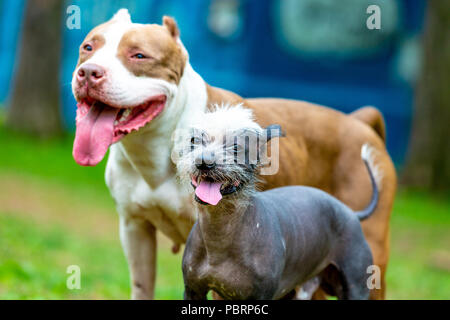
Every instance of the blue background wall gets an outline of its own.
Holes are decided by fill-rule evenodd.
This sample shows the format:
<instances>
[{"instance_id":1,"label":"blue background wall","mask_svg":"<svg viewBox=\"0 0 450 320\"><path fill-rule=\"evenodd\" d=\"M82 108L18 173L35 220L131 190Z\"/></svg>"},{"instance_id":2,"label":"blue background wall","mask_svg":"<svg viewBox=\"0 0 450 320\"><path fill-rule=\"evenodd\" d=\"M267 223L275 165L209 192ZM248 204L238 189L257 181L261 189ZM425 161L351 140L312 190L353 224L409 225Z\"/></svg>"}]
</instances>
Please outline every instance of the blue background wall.
<instances>
[{"instance_id":1,"label":"blue background wall","mask_svg":"<svg viewBox=\"0 0 450 320\"><path fill-rule=\"evenodd\" d=\"M81 8L81 30L68 30L63 24L63 59L61 63L61 94L64 121L67 127L72 129L74 125L75 105L70 86L72 72L76 64L79 45L91 28L109 19L119 8L128 7L134 22L147 23L160 23L164 14L174 16L179 24L182 40L189 52L192 65L208 83L234 91L244 96L271 96L306 100L330 106L346 112L352 111L363 105L375 105L385 114L388 130L388 149L396 162L402 162L408 141L413 97L413 87L417 72L420 53L419 39L424 17L424 0L385 0L372 1L360 0L341 0L339 7L328 0L229 0L228 4L220 0L116 0L75 0L66 2L67 6L74 4ZM6 105L10 94L24 10L25 0L0 0L0 104ZM355 25L363 27L368 16L365 11L366 3L380 4L382 12L382 30L355 30ZM287 24L290 34L283 31ZM294 10L297 15L288 17Z\"/></svg>"}]
</instances>

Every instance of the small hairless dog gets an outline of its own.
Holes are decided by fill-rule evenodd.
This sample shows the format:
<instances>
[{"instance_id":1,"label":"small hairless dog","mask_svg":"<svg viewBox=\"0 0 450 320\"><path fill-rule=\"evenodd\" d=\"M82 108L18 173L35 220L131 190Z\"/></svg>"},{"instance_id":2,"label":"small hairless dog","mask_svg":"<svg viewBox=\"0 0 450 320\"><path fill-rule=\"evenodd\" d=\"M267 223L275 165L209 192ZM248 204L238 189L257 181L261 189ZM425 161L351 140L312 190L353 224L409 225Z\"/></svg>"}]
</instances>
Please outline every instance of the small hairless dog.
<instances>
[{"instance_id":1,"label":"small hairless dog","mask_svg":"<svg viewBox=\"0 0 450 320\"><path fill-rule=\"evenodd\" d=\"M342 299L368 299L369 295L367 267L372 264L372 255L361 229L360 220L368 218L377 206L378 196L378 174L373 175L374 167L371 147L367 145L362 146L362 158L366 165L373 188L373 196L367 208L356 213L334 197L318 189L302 186L289 186L262 192L256 192L258 162L269 139L281 135L281 129L275 125L264 129L254 122L251 112L239 106L219 108L205 115L191 131L189 138L181 140L178 146L181 156L177 164L180 177L184 180L189 180L194 188L198 221L194 226L187 241L182 266L185 285L185 299L206 299L208 291L213 290L225 299L279 299L288 297L297 286L317 282L330 294ZM254 146L258 148L256 165L249 157Z\"/></svg>"}]
</instances>

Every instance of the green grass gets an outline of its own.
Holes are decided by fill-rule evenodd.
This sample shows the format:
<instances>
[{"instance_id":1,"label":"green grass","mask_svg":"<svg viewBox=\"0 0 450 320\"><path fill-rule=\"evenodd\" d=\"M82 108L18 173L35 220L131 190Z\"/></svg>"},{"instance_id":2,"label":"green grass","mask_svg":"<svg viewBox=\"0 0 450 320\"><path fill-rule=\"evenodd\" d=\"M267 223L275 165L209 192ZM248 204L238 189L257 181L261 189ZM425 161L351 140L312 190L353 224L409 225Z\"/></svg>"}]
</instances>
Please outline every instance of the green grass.
<instances>
[{"instance_id":1,"label":"green grass","mask_svg":"<svg viewBox=\"0 0 450 320\"><path fill-rule=\"evenodd\" d=\"M82 167L76 164L72 156L73 135L68 135L60 139L38 140L31 136L12 132L4 127L0 126L0 144L2 148L1 153L0 168L6 168L38 175L43 178L64 182L70 180L72 185L83 186L87 184L97 186L103 186L104 182L102 179L106 162L105 160L95 167Z\"/></svg>"},{"instance_id":2,"label":"green grass","mask_svg":"<svg viewBox=\"0 0 450 320\"><path fill-rule=\"evenodd\" d=\"M105 183L104 174L107 156L100 164L95 167L82 167L76 164L72 156L72 147L74 136L68 135L60 139L55 139L40 141L31 136L16 133L9 130L0 125L0 171L3 170L10 172L37 176L50 182L60 183L66 189L81 193L84 195L94 194L97 202L107 203L110 202L110 196Z\"/></svg>"},{"instance_id":3,"label":"green grass","mask_svg":"<svg viewBox=\"0 0 450 320\"><path fill-rule=\"evenodd\" d=\"M103 179L105 162L94 168L83 168L75 164L71 155L73 136L68 136L62 139L39 142L32 138L10 132L0 126L0 196L0 234L0 299L127 299L129 295L129 278L127 266L118 238L116 213ZM397 196L391 222L391 258L387 273L388 299L450 299L450 199L441 195L434 195L424 191L401 190ZM158 271L156 299L178 299L182 298L181 254L173 255L170 251L170 243L163 240L158 253ZM78 265L81 269L81 290L68 290L66 286L66 270L69 265ZM6 200L18 195L26 201L36 201L25 205L17 206L20 210L11 210L14 205ZM60 202L58 206L45 206L47 200L41 197L48 193L52 202ZM75 204L80 202L90 210L78 210ZM98 231L96 223L103 224L103 233ZM35 204L38 215L34 215L30 212ZM71 206L61 212L57 209ZM9 186L25 189L15 189Z\"/></svg>"},{"instance_id":4,"label":"green grass","mask_svg":"<svg viewBox=\"0 0 450 320\"><path fill-rule=\"evenodd\" d=\"M0 268L0 294L2 298L23 299L29 298L36 299L56 299L99 298L122 298L126 297L128 282L126 265L119 247L104 241L90 241L58 226L51 226L37 225L3 213L0 217L0 223L2 227L2 244L0 252L1 259ZM66 286L67 275L66 270L69 265L79 265L81 272L81 290L68 290Z\"/></svg>"},{"instance_id":5,"label":"green grass","mask_svg":"<svg viewBox=\"0 0 450 320\"><path fill-rule=\"evenodd\" d=\"M0 256L0 298L5 299L127 299L129 295L129 282L127 266L120 245L119 241L102 241L95 237L91 239L80 236L70 230L57 225L48 226L35 224L16 218L11 214L0 213L0 225L2 226ZM157 299L180 299L182 295L182 276L179 268L181 255L174 256L167 250L160 250L158 265L160 273L164 275L159 278L156 294ZM70 290L66 288L67 268L70 264L80 266L81 274L81 290Z\"/></svg>"},{"instance_id":6,"label":"green grass","mask_svg":"<svg viewBox=\"0 0 450 320\"><path fill-rule=\"evenodd\" d=\"M117 228L110 230L113 235L107 239L100 239L92 229L92 236L88 237L78 231L84 226L71 226L52 221L48 226L48 217L41 221L28 221L26 213L5 212L0 201L0 299L128 299L130 294L128 268L118 238ZM111 213L107 218L115 222L117 218L111 198L104 182L105 160L94 168L79 167L74 161L71 154L73 137L69 136L57 140L37 141L32 137L11 132L0 126L0 182L2 176L19 180L25 180L24 184L58 193L53 201L91 202ZM181 299L183 287L181 268L181 254L173 255L169 249L169 245L166 240L158 251L158 276L155 297L159 299ZM66 270L69 265L80 265L82 277L81 290L67 290L66 285ZM3 189L0 183L0 193L16 192ZM79 214L90 214L88 211Z\"/></svg>"},{"instance_id":7,"label":"green grass","mask_svg":"<svg viewBox=\"0 0 450 320\"><path fill-rule=\"evenodd\" d=\"M388 298L395 299L450 299L450 252L449 248L450 240L450 200L440 195L434 196L422 191L400 191L397 196L391 220L391 252L387 275L388 293Z\"/></svg>"}]
</instances>

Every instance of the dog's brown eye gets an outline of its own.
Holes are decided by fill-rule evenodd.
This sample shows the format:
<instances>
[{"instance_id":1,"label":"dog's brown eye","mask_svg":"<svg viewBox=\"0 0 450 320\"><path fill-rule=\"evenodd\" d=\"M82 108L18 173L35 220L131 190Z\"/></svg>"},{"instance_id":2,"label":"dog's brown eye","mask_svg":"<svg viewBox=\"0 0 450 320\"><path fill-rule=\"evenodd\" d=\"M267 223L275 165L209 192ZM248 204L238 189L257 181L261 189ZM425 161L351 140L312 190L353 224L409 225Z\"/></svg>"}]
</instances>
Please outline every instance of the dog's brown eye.
<instances>
[{"instance_id":1,"label":"dog's brown eye","mask_svg":"<svg viewBox=\"0 0 450 320\"><path fill-rule=\"evenodd\" d=\"M89 44L85 44L87 45L84 45L83 49L86 51L92 51L93 49L91 45Z\"/></svg>"}]
</instances>

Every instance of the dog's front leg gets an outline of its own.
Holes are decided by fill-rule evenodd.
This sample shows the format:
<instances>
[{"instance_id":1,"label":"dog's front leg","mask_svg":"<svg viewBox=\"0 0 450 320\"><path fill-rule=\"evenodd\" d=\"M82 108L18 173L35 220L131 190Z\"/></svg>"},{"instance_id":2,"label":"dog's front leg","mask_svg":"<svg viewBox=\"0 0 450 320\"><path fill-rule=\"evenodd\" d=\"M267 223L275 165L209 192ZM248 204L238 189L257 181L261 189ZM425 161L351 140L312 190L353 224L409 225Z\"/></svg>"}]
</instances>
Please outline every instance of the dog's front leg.
<instances>
[{"instance_id":1,"label":"dog's front leg","mask_svg":"<svg viewBox=\"0 0 450 320\"><path fill-rule=\"evenodd\" d=\"M207 300L207 290L202 291L201 293L195 291L188 286L185 286L184 299L185 300Z\"/></svg>"},{"instance_id":2,"label":"dog's front leg","mask_svg":"<svg viewBox=\"0 0 450 320\"><path fill-rule=\"evenodd\" d=\"M120 236L123 248L127 258L131 276L132 292L132 299L136 300L153 299L154 297L156 268L156 230L154 226L146 220L142 218L130 217L120 217Z\"/></svg>"}]
</instances>

